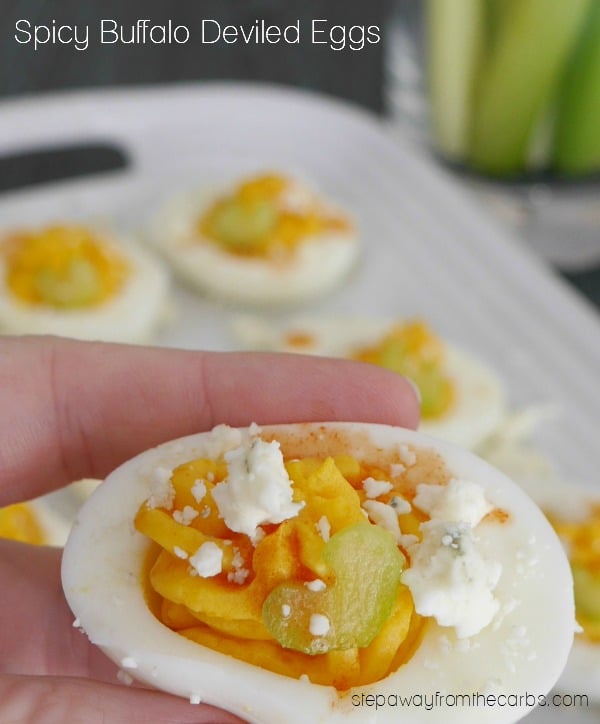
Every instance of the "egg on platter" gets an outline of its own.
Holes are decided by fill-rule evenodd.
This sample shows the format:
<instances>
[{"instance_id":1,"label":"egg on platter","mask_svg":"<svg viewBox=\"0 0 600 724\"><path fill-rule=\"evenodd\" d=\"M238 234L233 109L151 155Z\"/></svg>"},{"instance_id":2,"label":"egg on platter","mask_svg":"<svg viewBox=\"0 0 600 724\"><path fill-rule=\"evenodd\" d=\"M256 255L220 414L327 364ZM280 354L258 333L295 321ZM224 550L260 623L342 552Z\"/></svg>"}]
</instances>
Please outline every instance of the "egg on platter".
<instances>
[{"instance_id":1,"label":"egg on platter","mask_svg":"<svg viewBox=\"0 0 600 724\"><path fill-rule=\"evenodd\" d=\"M89 638L132 678L197 703L203 701L231 711L252 723L359 722L517 722L558 680L572 643L575 626L571 572L564 551L546 518L517 485L473 454L419 433L386 426L358 423L308 423L236 429L222 425L209 432L165 443L134 458L113 472L80 510L65 549L62 570L63 587L72 612Z\"/></svg>"},{"instance_id":2,"label":"egg on platter","mask_svg":"<svg viewBox=\"0 0 600 724\"><path fill-rule=\"evenodd\" d=\"M555 417L557 411L550 406L526 409L508 416L505 422L486 443L483 450L486 459L520 485L546 515L561 539L572 567L577 620L581 629L577 634L565 669L556 687L558 691L567 695L584 695L592 703L600 705L600 492L593 487L567 482L548 455L535 444L533 433L544 422Z\"/></svg>"},{"instance_id":3,"label":"egg on platter","mask_svg":"<svg viewBox=\"0 0 600 724\"><path fill-rule=\"evenodd\" d=\"M300 180L278 173L264 173L222 186L207 188L173 198L155 218L149 234L150 240L165 256L179 275L199 291L224 300L262 305L302 302L329 291L348 274L358 258L359 244L355 223L348 214L335 206Z\"/></svg>"},{"instance_id":4,"label":"egg on platter","mask_svg":"<svg viewBox=\"0 0 600 724\"><path fill-rule=\"evenodd\" d=\"M299 319L279 326L249 315L237 317L233 325L233 335L246 348L264 349L348 358L365 361L391 369L411 379L418 389L421 399L421 431L469 449L475 449L494 432L506 415L506 396L503 384L496 373L472 354L441 339L424 321L417 319L392 322L385 320L360 317Z\"/></svg>"},{"instance_id":5,"label":"egg on platter","mask_svg":"<svg viewBox=\"0 0 600 724\"><path fill-rule=\"evenodd\" d=\"M115 233L75 224L58 224L35 228L0 231L0 334L51 334L76 338L138 343L149 341L164 318L168 292L168 274L160 263L141 247Z\"/></svg>"},{"instance_id":6,"label":"egg on platter","mask_svg":"<svg viewBox=\"0 0 600 724\"><path fill-rule=\"evenodd\" d=\"M548 464L549 475L540 475L544 458L534 451L530 454L532 459L539 461L538 474L534 474L534 468L530 465L520 477L521 485L540 507L557 533L565 549L572 569L577 621L580 627L565 669L556 687L560 693L585 695L593 704L600 705L600 491L591 487L563 482ZM528 459L528 446L524 443L521 447L521 469L525 468L522 461ZM515 462L512 467L518 472Z\"/></svg>"}]
</instances>

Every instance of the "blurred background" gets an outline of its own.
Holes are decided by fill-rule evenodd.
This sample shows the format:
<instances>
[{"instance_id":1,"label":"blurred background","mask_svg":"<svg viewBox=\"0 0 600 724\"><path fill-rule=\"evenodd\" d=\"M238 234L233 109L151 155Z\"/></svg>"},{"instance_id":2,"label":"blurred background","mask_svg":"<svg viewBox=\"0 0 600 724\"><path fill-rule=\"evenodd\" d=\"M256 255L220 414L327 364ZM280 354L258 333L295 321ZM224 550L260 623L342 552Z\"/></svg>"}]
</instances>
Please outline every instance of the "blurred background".
<instances>
[{"instance_id":1,"label":"blurred background","mask_svg":"<svg viewBox=\"0 0 600 724\"><path fill-rule=\"evenodd\" d=\"M600 2L587 0L555 2L551 13L543 0L371 0L327 0L326 7L318 0L134 0L124 3L114 0L3 0L0 24L0 100L67 89L212 80L264 81L320 91L355 103L383 117L391 129L456 173L454 177L487 204L493 214L596 304L600 305L600 210L597 178L600 162ZM34 24L98 25L100 18L117 18L125 27L146 16L156 23L172 21L198 30L204 17L215 18L222 24L252 24L257 17L282 26L300 20L304 25L325 14L331 23L381 26L383 40L356 53L349 48L335 52L306 40L297 45L203 44L197 31L186 45L91 45L84 53L64 45L46 45L34 52L31 46L14 42L15 22L24 17ZM26 184L28 175L41 174L39 158L22 159L0 168L0 188ZM118 162L97 150L85 160L64 157L64 168ZM53 173L59 173L60 159L52 158Z\"/></svg>"}]
</instances>

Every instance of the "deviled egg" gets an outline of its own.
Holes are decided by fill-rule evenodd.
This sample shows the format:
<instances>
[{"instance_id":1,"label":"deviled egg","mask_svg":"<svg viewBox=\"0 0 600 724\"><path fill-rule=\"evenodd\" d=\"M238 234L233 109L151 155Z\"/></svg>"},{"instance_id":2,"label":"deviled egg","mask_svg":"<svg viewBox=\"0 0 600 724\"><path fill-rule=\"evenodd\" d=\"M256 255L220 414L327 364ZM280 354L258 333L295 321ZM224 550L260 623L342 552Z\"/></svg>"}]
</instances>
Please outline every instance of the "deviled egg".
<instances>
[{"instance_id":1,"label":"deviled egg","mask_svg":"<svg viewBox=\"0 0 600 724\"><path fill-rule=\"evenodd\" d=\"M435 439L398 428L354 423L307 423L240 430L221 425L212 431L163 444L127 462L108 477L81 509L64 552L62 574L64 591L72 611L89 638L132 678L196 702L204 701L229 710L253 723L358 722L515 722L539 701L560 675L572 643L575 624L571 574L564 551L545 517L515 484L476 456Z\"/></svg>"},{"instance_id":2,"label":"deviled egg","mask_svg":"<svg viewBox=\"0 0 600 724\"><path fill-rule=\"evenodd\" d=\"M150 236L157 248L161 250L177 272L193 287L212 296L232 301L262 304L296 303L327 292L349 272L358 257L359 245L355 224L349 216L299 180L277 173L264 173L223 187L206 189L174 198L155 219Z\"/></svg>"},{"instance_id":3,"label":"deviled egg","mask_svg":"<svg viewBox=\"0 0 600 724\"><path fill-rule=\"evenodd\" d=\"M590 487L562 482L557 479L544 479L528 476L525 480L524 487L544 512L561 540L565 549L572 569L577 623L580 627L565 669L556 687L558 691L568 694L576 693L587 696L590 702L600 705L600 492Z\"/></svg>"},{"instance_id":4,"label":"deviled egg","mask_svg":"<svg viewBox=\"0 0 600 724\"><path fill-rule=\"evenodd\" d=\"M9 231L0 234L0 334L53 334L77 338L124 342L145 342L150 340L164 316L168 287L168 275L159 263L140 247L111 233L100 231L83 225L64 224Z\"/></svg>"},{"instance_id":5,"label":"deviled egg","mask_svg":"<svg viewBox=\"0 0 600 724\"><path fill-rule=\"evenodd\" d=\"M484 363L466 351L444 341L424 321L417 319L393 322L359 317L312 319L301 319L278 326L255 317L243 316L234 321L233 334L246 347L356 359L382 366L397 372L412 380L418 389L421 397L421 431L470 449L476 449L499 425L506 413L506 397L503 385L497 374Z\"/></svg>"}]
</instances>

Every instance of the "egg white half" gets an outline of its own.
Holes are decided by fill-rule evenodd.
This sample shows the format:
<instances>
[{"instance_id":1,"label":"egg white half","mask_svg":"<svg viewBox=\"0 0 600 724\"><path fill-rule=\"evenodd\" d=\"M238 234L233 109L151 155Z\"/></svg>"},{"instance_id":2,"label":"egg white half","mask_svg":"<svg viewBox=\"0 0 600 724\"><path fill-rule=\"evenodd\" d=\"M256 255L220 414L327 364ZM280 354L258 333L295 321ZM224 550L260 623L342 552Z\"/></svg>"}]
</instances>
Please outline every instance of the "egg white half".
<instances>
[{"instance_id":1,"label":"egg white half","mask_svg":"<svg viewBox=\"0 0 600 724\"><path fill-rule=\"evenodd\" d=\"M584 520L591 505L600 505L600 491L575 484L568 484L556 478L550 480L531 475L524 478L523 487L527 491L543 510L565 520L576 521ZM600 704L600 644L585 639L580 636L576 636L567 664L556 686L557 691L566 694L584 694L596 705Z\"/></svg>"},{"instance_id":2,"label":"egg white half","mask_svg":"<svg viewBox=\"0 0 600 724\"><path fill-rule=\"evenodd\" d=\"M451 408L437 419L421 419L420 431L469 449L475 449L494 432L506 415L507 406L505 389L498 375L486 364L465 350L445 342L444 372L452 382L455 394ZM299 319L281 327L248 315L238 317L233 324L234 335L246 347L338 357L350 357L360 348L375 344L388 334L394 325L391 321L359 317L320 319ZM289 334L295 331L307 334L312 341L308 344L293 346L289 341Z\"/></svg>"},{"instance_id":3,"label":"egg white half","mask_svg":"<svg viewBox=\"0 0 600 724\"><path fill-rule=\"evenodd\" d=\"M229 252L201 236L196 228L198 220L218 198L229 191L229 187L213 187L177 196L167 203L154 220L148 235L151 243L162 252L177 273L192 287L213 297L233 302L246 302L258 305L270 305L299 303L325 293L337 285L350 271L358 258L360 246L357 234L352 232L322 234L301 242L291 255L281 259L240 256Z\"/></svg>"},{"instance_id":4,"label":"egg white half","mask_svg":"<svg viewBox=\"0 0 600 724\"><path fill-rule=\"evenodd\" d=\"M201 700L229 710L252 723L358 722L419 724L423 722L515 722L533 705L524 694L545 695L560 675L573 640L574 612L571 575L566 556L546 519L528 497L505 476L474 455L421 434L387 426L346 423L306 424L263 427L263 435L276 435L287 458L344 451L374 463L382 452L407 444L417 451L436 450L454 476L480 484L491 503L510 514L503 524L482 521L477 529L477 545L483 556L500 562L503 570L495 592L501 607L493 622L470 639L458 639L451 630L429 620L421 645L407 663L379 682L340 694L331 688L275 674L191 642L162 625L148 610L140 580L150 542L133 528L132 521L139 506L148 497L157 467L171 469L187 459L216 456L220 451L211 432L165 443L132 459L109 476L80 511L65 550L62 571L64 591L72 611L91 640L136 679L182 697ZM472 707L439 703L434 707L386 705L394 696L425 695L433 697L437 694L522 695L520 705ZM370 694L382 697L379 708L355 703Z\"/></svg>"},{"instance_id":5,"label":"egg white half","mask_svg":"<svg viewBox=\"0 0 600 724\"><path fill-rule=\"evenodd\" d=\"M145 343L151 341L157 329L165 318L169 285L169 275L160 262L145 250L130 240L113 233L98 231L99 237L103 243L114 247L130 266L130 274L119 291L112 297L95 306L73 309L59 309L48 306L29 304L18 299L6 285L6 262L0 254L0 334L49 334L87 340L98 340L128 343Z\"/></svg>"}]
</instances>

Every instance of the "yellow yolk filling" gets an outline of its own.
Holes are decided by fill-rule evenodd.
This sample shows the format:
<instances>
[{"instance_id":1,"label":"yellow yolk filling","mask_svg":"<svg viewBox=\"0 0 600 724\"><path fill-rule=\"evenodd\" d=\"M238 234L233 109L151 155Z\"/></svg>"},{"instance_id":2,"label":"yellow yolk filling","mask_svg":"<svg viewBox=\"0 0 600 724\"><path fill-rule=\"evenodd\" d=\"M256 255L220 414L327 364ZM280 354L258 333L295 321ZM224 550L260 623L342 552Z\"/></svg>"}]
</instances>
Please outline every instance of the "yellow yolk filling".
<instances>
[{"instance_id":1,"label":"yellow yolk filling","mask_svg":"<svg viewBox=\"0 0 600 724\"><path fill-rule=\"evenodd\" d=\"M364 465L348 455L324 459L308 458L286 462L286 468L293 485L295 502L304 501L304 506L296 516L276 525L263 525L264 536L254 546L248 536L230 531L219 516L211 491L228 473L223 461L195 460L173 470L171 481L176 496L170 508L151 507L147 501L140 507L135 520L135 527L159 545L149 568L149 605L162 623L199 644L274 672L295 678L305 675L314 683L334 686L339 690L371 683L387 676L411 657L420 639L424 621L415 613L410 591L401 583L391 592L390 611L368 646L334 649L324 653L310 654L284 647L273 636L265 618L264 602L275 588L284 584L303 584L319 579L328 586L336 585L335 575L322 557L327 538L358 524L369 527L361 508L365 495L361 482L368 477L384 479L385 472ZM214 543L222 552L222 572L204 578L193 573L188 559L204 544ZM398 517L403 531L416 531L421 520L420 514L411 512ZM199 502L193 494L198 478L207 492ZM383 502L394 495L393 491L377 498ZM323 520L328 527L327 536L322 533ZM181 523L181 515L187 515L187 521Z\"/></svg>"},{"instance_id":2,"label":"yellow yolk filling","mask_svg":"<svg viewBox=\"0 0 600 724\"><path fill-rule=\"evenodd\" d=\"M351 227L349 220L328 210L315 198L302 199L301 203L294 203L290 198L294 190L292 182L284 177L274 174L265 174L241 183L228 195L217 200L198 221L198 231L207 239L237 255L260 257L267 257L289 253L304 241L326 233L348 232Z\"/></svg>"},{"instance_id":3,"label":"yellow yolk filling","mask_svg":"<svg viewBox=\"0 0 600 724\"><path fill-rule=\"evenodd\" d=\"M576 619L583 629L583 636L595 642L600 642L600 503L591 507L590 514L584 521L563 521L551 515L547 516L564 544L567 550L573 574L576 611Z\"/></svg>"},{"instance_id":4,"label":"yellow yolk filling","mask_svg":"<svg viewBox=\"0 0 600 724\"><path fill-rule=\"evenodd\" d=\"M44 531L39 521L37 516L31 506L24 503L18 503L0 509L0 538L5 538L27 543L39 545L43 545L46 541Z\"/></svg>"},{"instance_id":5,"label":"yellow yolk filling","mask_svg":"<svg viewBox=\"0 0 600 724\"><path fill-rule=\"evenodd\" d=\"M129 266L124 258L113 249L105 244L90 230L77 226L52 226L33 232L16 233L5 241L6 281L8 288L19 300L28 304L67 309L73 309L97 306L113 296L120 290L129 273Z\"/></svg>"},{"instance_id":6,"label":"yellow yolk filling","mask_svg":"<svg viewBox=\"0 0 600 724\"><path fill-rule=\"evenodd\" d=\"M418 320L396 325L378 344L357 350L352 358L385 367L411 379L418 386L421 396L421 415L427 419L434 419L443 416L453 405L455 392L452 381L444 372L444 344L425 323Z\"/></svg>"}]
</instances>

